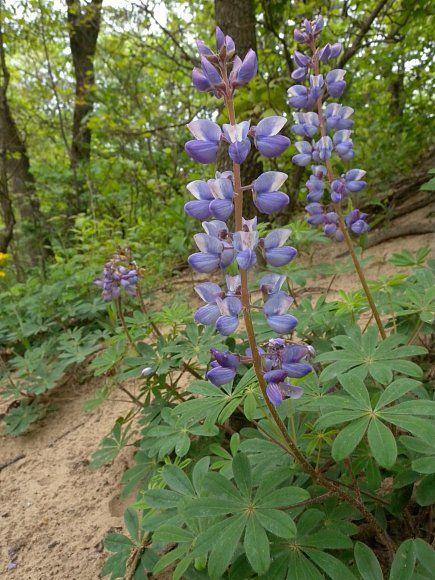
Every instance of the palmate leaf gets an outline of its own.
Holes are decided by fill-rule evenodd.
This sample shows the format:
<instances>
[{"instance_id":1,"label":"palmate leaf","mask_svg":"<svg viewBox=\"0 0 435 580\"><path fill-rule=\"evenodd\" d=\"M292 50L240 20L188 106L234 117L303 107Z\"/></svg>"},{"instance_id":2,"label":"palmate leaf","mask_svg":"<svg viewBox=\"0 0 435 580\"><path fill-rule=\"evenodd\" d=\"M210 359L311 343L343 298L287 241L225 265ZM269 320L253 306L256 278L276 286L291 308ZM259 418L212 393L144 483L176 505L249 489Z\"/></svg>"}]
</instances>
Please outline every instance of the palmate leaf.
<instances>
[{"instance_id":1,"label":"palmate leaf","mask_svg":"<svg viewBox=\"0 0 435 580\"><path fill-rule=\"evenodd\" d=\"M309 498L307 490L294 486L279 487L285 477L268 478L267 483L260 485L256 491L253 485L252 471L248 458L244 453L238 452L233 460L234 484L219 473L210 472L204 478L203 484L206 495L200 498L196 498L181 507L181 514L188 518L207 518L214 517L222 519L205 531L198 538L193 555L202 555L205 548L209 553L208 571L211 578L219 578L229 564L236 549L234 542L239 542L243 538L243 544L247 559L255 572L263 575L270 565L269 534L288 539L293 538L296 532L296 527L289 513L276 509L282 506L297 503ZM227 534L231 535L233 544L226 538ZM223 516L230 516L222 520ZM216 542L216 537L221 539Z\"/></svg>"},{"instance_id":2,"label":"palmate leaf","mask_svg":"<svg viewBox=\"0 0 435 580\"><path fill-rule=\"evenodd\" d=\"M323 397L320 401L320 408L324 412L315 423L315 428L323 430L330 427L348 423L338 434L332 445L332 456L337 461L344 459L353 452L366 433L369 446L373 456L379 465L386 468L391 468L397 460L397 447L395 439L390 429L386 426L385 422L397 425L429 443L435 439L435 425L427 418L435 416L435 402L423 399L415 399L402 401L394 406L386 407L393 402L420 386L420 382L407 378L400 378L390 384L382 393L373 410L368 390L359 375L353 371L339 377L339 381L348 395L336 393Z\"/></svg>"},{"instance_id":3,"label":"palmate leaf","mask_svg":"<svg viewBox=\"0 0 435 580\"><path fill-rule=\"evenodd\" d=\"M361 542L355 542L354 553L358 570L364 580L383 580L383 576L381 567L377 558L370 548Z\"/></svg>"},{"instance_id":4,"label":"palmate leaf","mask_svg":"<svg viewBox=\"0 0 435 580\"><path fill-rule=\"evenodd\" d=\"M421 355L427 352L425 348L414 345L404 345L407 338L399 335L392 335L382 341L378 341L378 332L376 327L370 327L363 335L358 327L353 327L348 331L348 335L337 336L331 340L337 348L333 351L321 354L317 358L317 362L331 362L320 374L320 381L328 381L348 372L357 373L362 380L369 374L376 381L384 385L392 382L394 371L417 378L422 375L422 369L416 364L407 360L402 360L406 357Z\"/></svg>"},{"instance_id":5,"label":"palmate leaf","mask_svg":"<svg viewBox=\"0 0 435 580\"><path fill-rule=\"evenodd\" d=\"M11 409L4 418L7 434L13 436L18 436L27 431L31 424L44 417L47 411L47 406L40 404L36 399L32 401L26 400L20 402L19 406Z\"/></svg>"}]
</instances>

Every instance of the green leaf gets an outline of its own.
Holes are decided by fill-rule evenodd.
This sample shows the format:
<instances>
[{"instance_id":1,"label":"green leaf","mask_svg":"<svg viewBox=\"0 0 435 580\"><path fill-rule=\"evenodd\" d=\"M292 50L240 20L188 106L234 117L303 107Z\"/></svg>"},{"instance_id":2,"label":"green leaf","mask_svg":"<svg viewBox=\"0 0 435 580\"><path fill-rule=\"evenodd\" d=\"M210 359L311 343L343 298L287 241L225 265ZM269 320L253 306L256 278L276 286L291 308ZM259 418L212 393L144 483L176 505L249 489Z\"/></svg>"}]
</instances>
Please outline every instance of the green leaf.
<instances>
[{"instance_id":1,"label":"green leaf","mask_svg":"<svg viewBox=\"0 0 435 580\"><path fill-rule=\"evenodd\" d=\"M435 401L429 400L414 400L410 401L405 401L393 407L391 410L394 414L417 415L432 417L435 417Z\"/></svg>"},{"instance_id":2,"label":"green leaf","mask_svg":"<svg viewBox=\"0 0 435 580\"><path fill-rule=\"evenodd\" d=\"M124 513L124 520L125 526L131 537L137 542L138 542L140 538L139 529L139 521L138 514L136 510L132 508L127 508Z\"/></svg>"},{"instance_id":3,"label":"green leaf","mask_svg":"<svg viewBox=\"0 0 435 580\"><path fill-rule=\"evenodd\" d=\"M382 467L389 468L393 466L397 458L397 448L394 436L388 427L385 426L382 422L375 418L373 418L368 429L368 442L373 456Z\"/></svg>"},{"instance_id":4,"label":"green leaf","mask_svg":"<svg viewBox=\"0 0 435 580\"><path fill-rule=\"evenodd\" d=\"M393 408L391 411L385 410L377 414L387 421L404 429L410 432L425 442L429 445L432 445L435 440L435 425L430 420L403 414L395 414Z\"/></svg>"},{"instance_id":5,"label":"green leaf","mask_svg":"<svg viewBox=\"0 0 435 580\"><path fill-rule=\"evenodd\" d=\"M382 393L380 397L376 406L376 410L380 409L383 407L396 400L411 390L415 389L421 385L421 383L410 378L399 378L392 382Z\"/></svg>"},{"instance_id":6,"label":"green leaf","mask_svg":"<svg viewBox=\"0 0 435 580\"><path fill-rule=\"evenodd\" d=\"M345 390L355 401L358 405L358 408L365 409L371 409L370 397L366 387L363 380L357 375L350 372L343 375L338 376L339 381Z\"/></svg>"},{"instance_id":7,"label":"green leaf","mask_svg":"<svg viewBox=\"0 0 435 580\"><path fill-rule=\"evenodd\" d=\"M170 543L174 542L178 543L191 542L194 538L193 533L188 530L181 528L177 526L168 524L164 524L155 531L153 535L153 540L159 542L165 542Z\"/></svg>"},{"instance_id":8,"label":"green leaf","mask_svg":"<svg viewBox=\"0 0 435 580\"><path fill-rule=\"evenodd\" d=\"M238 488L244 496L249 496L251 491L252 485L252 476L250 464L247 456L244 452L239 452L234 458L232 463L235 480Z\"/></svg>"},{"instance_id":9,"label":"green leaf","mask_svg":"<svg viewBox=\"0 0 435 580\"><path fill-rule=\"evenodd\" d=\"M338 434L333 443L332 448L332 457L337 461L341 461L350 455L360 442L365 433L370 420L368 416L359 419L349 424Z\"/></svg>"},{"instance_id":10,"label":"green leaf","mask_svg":"<svg viewBox=\"0 0 435 580\"><path fill-rule=\"evenodd\" d=\"M365 415L365 411L340 410L342 411L333 411L322 416L317 420L315 425L316 429L326 429L333 426L337 426L339 424L356 419L358 419L364 415Z\"/></svg>"},{"instance_id":11,"label":"green leaf","mask_svg":"<svg viewBox=\"0 0 435 580\"><path fill-rule=\"evenodd\" d=\"M155 566L153 570L153 574L157 574L161 572L170 565L176 560L183 556L188 548L189 547L185 545L181 545L172 550L160 558L160 559Z\"/></svg>"},{"instance_id":12,"label":"green leaf","mask_svg":"<svg viewBox=\"0 0 435 580\"><path fill-rule=\"evenodd\" d=\"M148 489L143 495L143 499L148 507L156 508L161 509L166 509L176 507L180 501L181 497L178 493L168 490L164 489Z\"/></svg>"},{"instance_id":13,"label":"green leaf","mask_svg":"<svg viewBox=\"0 0 435 580\"><path fill-rule=\"evenodd\" d=\"M259 574L265 574L269 568L270 562L270 558L269 541L266 532L255 515L251 515L248 519L244 540L244 547L247 558L255 572Z\"/></svg>"},{"instance_id":14,"label":"green leaf","mask_svg":"<svg viewBox=\"0 0 435 580\"><path fill-rule=\"evenodd\" d=\"M222 499L209 497L211 498L200 498L196 499L184 507L183 512L186 516L199 518L206 517L212 517L221 515L225 515L229 513L234 513L242 511L244 505L239 502L234 501L230 502L229 500L222 501Z\"/></svg>"},{"instance_id":15,"label":"green leaf","mask_svg":"<svg viewBox=\"0 0 435 580\"><path fill-rule=\"evenodd\" d=\"M296 533L296 526L290 515L282 511L271 509L265 509L257 508L255 513L261 525L270 532L282 538L291 539L295 537Z\"/></svg>"},{"instance_id":16,"label":"green leaf","mask_svg":"<svg viewBox=\"0 0 435 580\"><path fill-rule=\"evenodd\" d=\"M110 533L105 537L104 542L104 546L107 551L112 552L118 552L124 550L130 551L134 545L128 537L118 533Z\"/></svg>"},{"instance_id":17,"label":"green leaf","mask_svg":"<svg viewBox=\"0 0 435 580\"><path fill-rule=\"evenodd\" d=\"M371 549L366 545L361 542L356 542L354 552L357 568L361 575L363 580L383 580L383 576L381 567L377 558Z\"/></svg>"},{"instance_id":18,"label":"green leaf","mask_svg":"<svg viewBox=\"0 0 435 580\"><path fill-rule=\"evenodd\" d=\"M208 567L210 578L220 578L224 573L231 561L233 557L246 523L246 517L243 515L232 518L229 525L226 521L226 526L223 533L217 533L209 558Z\"/></svg>"},{"instance_id":19,"label":"green leaf","mask_svg":"<svg viewBox=\"0 0 435 580\"><path fill-rule=\"evenodd\" d=\"M233 501L244 503L246 503L242 496L232 483L225 477L221 473L209 472L204 481L207 492L215 496L216 499L220 497L226 501Z\"/></svg>"},{"instance_id":20,"label":"green leaf","mask_svg":"<svg viewBox=\"0 0 435 580\"><path fill-rule=\"evenodd\" d=\"M348 567L343 564L339 559L325 552L317 550L304 548L304 552L313 560L318 567L325 571L332 580L356 580L355 576L351 572Z\"/></svg>"},{"instance_id":21,"label":"green leaf","mask_svg":"<svg viewBox=\"0 0 435 580\"><path fill-rule=\"evenodd\" d=\"M389 580L412 580L413 576L416 558L415 549L413 540L405 540L400 546L397 551L391 567Z\"/></svg>"},{"instance_id":22,"label":"green leaf","mask_svg":"<svg viewBox=\"0 0 435 580\"><path fill-rule=\"evenodd\" d=\"M427 506L431 505L435 503L435 474L426 476L422 479L418 486L416 490L416 499L420 506Z\"/></svg>"},{"instance_id":23,"label":"green leaf","mask_svg":"<svg viewBox=\"0 0 435 580\"><path fill-rule=\"evenodd\" d=\"M299 551L293 550L288 554L288 571L287 580L324 580L324 576L320 572L317 567Z\"/></svg>"},{"instance_id":24,"label":"green leaf","mask_svg":"<svg viewBox=\"0 0 435 580\"><path fill-rule=\"evenodd\" d=\"M411 465L413 470L419 473L427 474L431 474L435 473L435 455L431 455L433 456L421 457L413 461Z\"/></svg>"},{"instance_id":25,"label":"green leaf","mask_svg":"<svg viewBox=\"0 0 435 580\"><path fill-rule=\"evenodd\" d=\"M175 465L166 465L162 471L162 476L166 483L172 490L185 495L195 495L195 491L192 484L189 479L184 472L180 468Z\"/></svg>"},{"instance_id":26,"label":"green leaf","mask_svg":"<svg viewBox=\"0 0 435 580\"><path fill-rule=\"evenodd\" d=\"M305 489L294 486L289 486L273 491L262 498L258 506L262 508L276 508L295 504L310 498L309 492Z\"/></svg>"},{"instance_id":27,"label":"green leaf","mask_svg":"<svg viewBox=\"0 0 435 580\"><path fill-rule=\"evenodd\" d=\"M418 561L419 561L426 570L431 574L433 574L435 567L435 551L431 546L421 539L415 539L414 544Z\"/></svg>"}]
</instances>

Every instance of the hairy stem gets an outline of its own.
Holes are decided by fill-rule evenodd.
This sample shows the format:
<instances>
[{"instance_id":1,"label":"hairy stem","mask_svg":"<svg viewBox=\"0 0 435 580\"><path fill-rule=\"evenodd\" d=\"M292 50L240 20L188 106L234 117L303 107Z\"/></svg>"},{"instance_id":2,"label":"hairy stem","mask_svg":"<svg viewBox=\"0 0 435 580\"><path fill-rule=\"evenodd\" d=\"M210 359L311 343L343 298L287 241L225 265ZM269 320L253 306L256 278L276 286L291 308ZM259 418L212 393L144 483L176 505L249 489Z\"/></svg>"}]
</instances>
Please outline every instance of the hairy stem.
<instances>
[{"instance_id":1,"label":"hairy stem","mask_svg":"<svg viewBox=\"0 0 435 580\"><path fill-rule=\"evenodd\" d=\"M386 334L377 308L370 290L363 270L354 249L353 243L348 232L341 210L340 204L334 204L336 208L339 219L339 224L354 265L361 284L381 335L382 339L386 339ZM317 107L321 136L326 138L327 134L326 125L322 107L322 94L317 100ZM314 42L310 47L313 54L313 69L315 75L319 75L319 61L317 51ZM325 159L325 163L327 170L327 177L330 184L334 181L334 177L331 163L329 159Z\"/></svg>"}]
</instances>

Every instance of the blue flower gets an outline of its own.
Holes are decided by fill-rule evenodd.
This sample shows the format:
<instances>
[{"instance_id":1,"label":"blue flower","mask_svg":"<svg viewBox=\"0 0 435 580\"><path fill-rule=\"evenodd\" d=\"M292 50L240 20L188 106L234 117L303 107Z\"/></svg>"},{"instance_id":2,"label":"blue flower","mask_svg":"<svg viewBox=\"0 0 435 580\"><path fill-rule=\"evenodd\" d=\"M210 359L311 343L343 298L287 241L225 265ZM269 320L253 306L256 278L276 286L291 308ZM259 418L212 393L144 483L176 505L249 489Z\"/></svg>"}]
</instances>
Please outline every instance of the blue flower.
<instances>
[{"instance_id":1,"label":"blue flower","mask_svg":"<svg viewBox=\"0 0 435 580\"><path fill-rule=\"evenodd\" d=\"M239 298L232 296L228 296L222 300L220 297L216 297L216 302L219 309L220 315L216 322L216 329L222 336L228 336L237 330L239 323L239 315L242 309L242 304Z\"/></svg>"},{"instance_id":2,"label":"blue flower","mask_svg":"<svg viewBox=\"0 0 435 580\"><path fill-rule=\"evenodd\" d=\"M285 292L280 291L270 297L268 301L264 305L263 310L268 324L273 330L280 334L287 334L294 330L298 322L296 317L286 313L293 302L293 298L289 297Z\"/></svg>"},{"instance_id":3,"label":"blue flower","mask_svg":"<svg viewBox=\"0 0 435 580\"><path fill-rule=\"evenodd\" d=\"M286 229L276 229L269 233L265 238L261 240L261 244L266 262L275 267L279 267L287 264L294 259L297 254L297 250L290 246L284 246L285 243L290 235L290 230Z\"/></svg>"},{"instance_id":4,"label":"blue flower","mask_svg":"<svg viewBox=\"0 0 435 580\"><path fill-rule=\"evenodd\" d=\"M185 150L190 157L199 163L206 164L215 162L218 150L219 142L222 136L222 132L219 126L215 123L209 120L196 120L189 123L187 127L195 138L196 139L188 141L185 145Z\"/></svg>"},{"instance_id":5,"label":"blue flower","mask_svg":"<svg viewBox=\"0 0 435 580\"><path fill-rule=\"evenodd\" d=\"M248 137L248 134L250 126L250 121L243 121L235 125L227 124L223 124L223 131L224 137L228 143L230 143L228 152L230 157L235 163L240 164L244 162L251 148L251 143Z\"/></svg>"},{"instance_id":6,"label":"blue flower","mask_svg":"<svg viewBox=\"0 0 435 580\"><path fill-rule=\"evenodd\" d=\"M210 382L216 386L220 386L231 382L235 377L237 369L240 364L240 360L238 356L228 351L224 353L213 348L211 352L215 360L211 362L210 369L205 376Z\"/></svg>"},{"instance_id":7,"label":"blue flower","mask_svg":"<svg viewBox=\"0 0 435 580\"><path fill-rule=\"evenodd\" d=\"M253 130L255 138L255 145L262 156L269 158L273 158L279 156L287 149L290 144L290 140L288 137L278 134L287 121L285 117L275 116L271 116L261 120Z\"/></svg>"},{"instance_id":8,"label":"blue flower","mask_svg":"<svg viewBox=\"0 0 435 580\"><path fill-rule=\"evenodd\" d=\"M210 204L214 198L208 183L202 180L196 180L191 182L186 186L189 191L196 199L188 202L184 205L184 211L191 217L202 220L210 218L212 214L210 208Z\"/></svg>"},{"instance_id":9,"label":"blue flower","mask_svg":"<svg viewBox=\"0 0 435 580\"><path fill-rule=\"evenodd\" d=\"M266 214L274 213L282 210L289 202L289 197L285 193L278 191L278 190L288 177L286 173L275 171L269 171L260 175L253 183L253 201L258 210Z\"/></svg>"}]
</instances>

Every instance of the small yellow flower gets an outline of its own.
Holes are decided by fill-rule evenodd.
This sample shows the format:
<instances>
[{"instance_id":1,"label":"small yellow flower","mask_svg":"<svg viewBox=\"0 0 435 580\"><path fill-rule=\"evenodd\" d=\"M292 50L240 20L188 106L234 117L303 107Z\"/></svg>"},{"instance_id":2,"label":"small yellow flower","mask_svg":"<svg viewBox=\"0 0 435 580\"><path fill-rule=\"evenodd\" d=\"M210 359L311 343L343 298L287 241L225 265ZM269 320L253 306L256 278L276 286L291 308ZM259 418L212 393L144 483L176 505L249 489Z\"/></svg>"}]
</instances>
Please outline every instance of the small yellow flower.
<instances>
[{"instance_id":1,"label":"small yellow flower","mask_svg":"<svg viewBox=\"0 0 435 580\"><path fill-rule=\"evenodd\" d=\"M0 252L0 262L2 262L8 259L8 254Z\"/></svg>"},{"instance_id":2,"label":"small yellow flower","mask_svg":"<svg viewBox=\"0 0 435 580\"><path fill-rule=\"evenodd\" d=\"M5 272L0 270L0 278L5 277L6 273L5 275Z\"/></svg>"}]
</instances>

